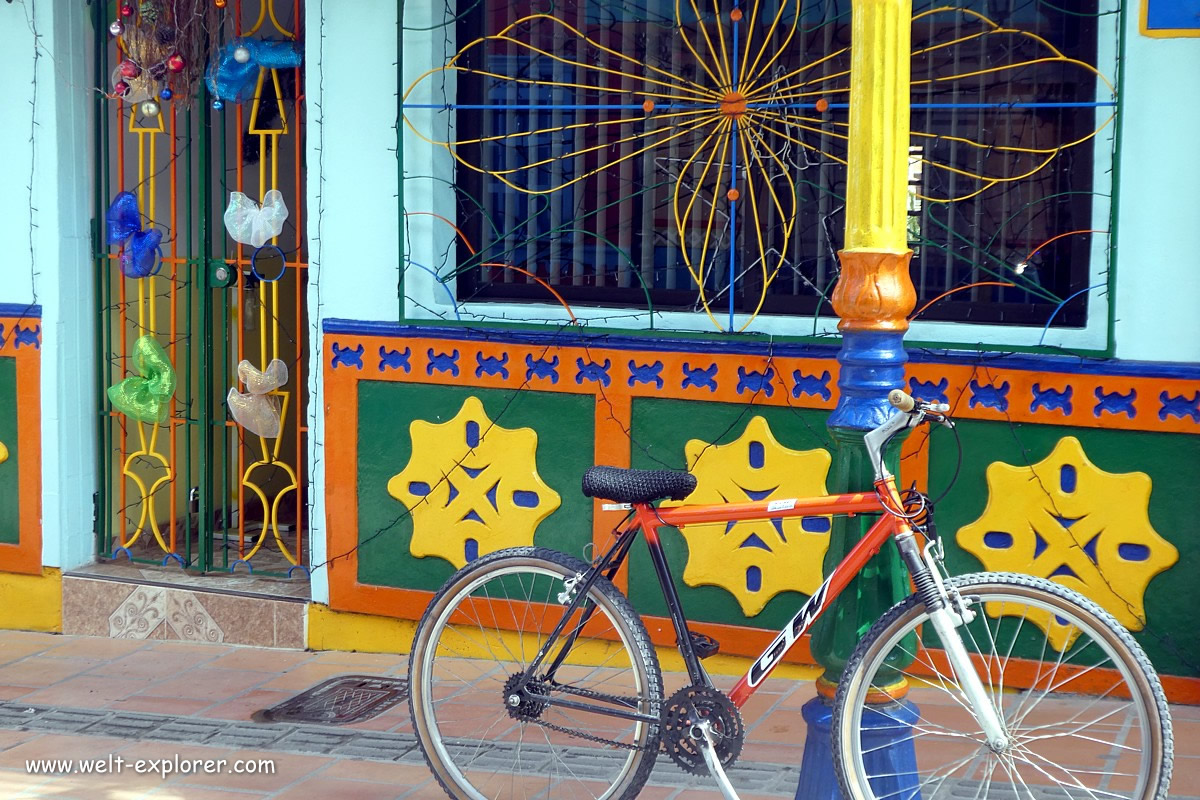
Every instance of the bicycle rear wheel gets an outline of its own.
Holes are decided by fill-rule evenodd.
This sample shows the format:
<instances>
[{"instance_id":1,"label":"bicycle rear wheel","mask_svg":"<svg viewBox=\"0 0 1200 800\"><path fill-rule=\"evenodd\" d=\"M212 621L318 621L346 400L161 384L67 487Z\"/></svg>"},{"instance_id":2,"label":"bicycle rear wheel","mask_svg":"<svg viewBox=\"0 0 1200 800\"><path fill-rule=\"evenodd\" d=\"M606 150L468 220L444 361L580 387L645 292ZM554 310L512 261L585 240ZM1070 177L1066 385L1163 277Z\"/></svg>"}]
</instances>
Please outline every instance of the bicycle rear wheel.
<instances>
[{"instance_id":1,"label":"bicycle rear wheel","mask_svg":"<svg viewBox=\"0 0 1200 800\"><path fill-rule=\"evenodd\" d=\"M1046 580L1015 574L976 574L950 580L975 613L974 620L958 629L986 690L1003 719L1012 746L1001 752L992 751L940 647L924 606L915 595L898 604L874 625L851 656L838 689L833 721L833 750L844 796L853 799L921 800L989 797L1158 800L1167 797L1173 745L1166 697L1148 659L1129 633L1112 616L1076 592Z\"/></svg>"},{"instance_id":2,"label":"bicycle rear wheel","mask_svg":"<svg viewBox=\"0 0 1200 800\"><path fill-rule=\"evenodd\" d=\"M662 698L661 671L643 624L627 600L608 580L598 577L529 685L547 701L525 701L515 708L508 703L514 683L537 654L566 611L564 582L588 569L582 561L551 550L528 547L495 552L460 569L436 594L418 626L410 659L410 706L415 733L429 766L444 789L454 798L566 797L583 798L634 798L648 776L658 751L659 725L565 706L558 702L580 703L609 710L634 711L657 718ZM569 640L569 653L552 676L546 673Z\"/></svg>"}]
</instances>

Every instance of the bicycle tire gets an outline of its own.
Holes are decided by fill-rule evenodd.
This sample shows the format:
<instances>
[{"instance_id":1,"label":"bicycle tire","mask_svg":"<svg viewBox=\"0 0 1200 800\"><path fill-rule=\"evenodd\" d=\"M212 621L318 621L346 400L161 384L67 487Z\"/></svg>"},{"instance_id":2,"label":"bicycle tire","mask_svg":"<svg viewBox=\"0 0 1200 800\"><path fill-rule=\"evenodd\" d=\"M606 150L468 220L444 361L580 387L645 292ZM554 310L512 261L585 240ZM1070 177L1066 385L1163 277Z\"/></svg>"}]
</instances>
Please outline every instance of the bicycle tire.
<instances>
[{"instance_id":1,"label":"bicycle tire","mask_svg":"<svg viewBox=\"0 0 1200 800\"><path fill-rule=\"evenodd\" d=\"M555 705L508 707L508 681L520 673L567 608L558 598L566 581L589 567L576 558L545 548L525 547L498 551L464 566L435 594L418 625L409 662L410 709L414 731L426 761L441 787L453 798L489 798L534 795L633 799L647 779L658 754L659 725L623 720ZM595 609L556 675L557 682L541 684L550 696L591 703L587 690L625 698L641 712L658 717L662 700L662 678L656 654L641 620L624 595L607 579L597 576L583 604L594 603ZM566 631L578 625L582 612L576 611Z\"/></svg>"},{"instance_id":2,"label":"bicycle tire","mask_svg":"<svg viewBox=\"0 0 1200 800\"><path fill-rule=\"evenodd\" d=\"M917 595L900 602L874 624L850 657L837 690L832 723L835 770L845 799L862 800L877 797L986 797L998 776L1020 797L1166 799L1171 774L1173 743L1169 710L1163 689L1147 657L1128 631L1107 612L1074 590L1044 579L1008 573L978 573L946 581L971 602L976 619L959 629L987 692L1002 712L1013 746L1002 755L987 748L982 731L956 685L948 665L941 669L932 626L920 632L928 616ZM883 686L895 687L899 674L909 681L907 694L901 701L881 702ZM1066 646L1058 652L1047 629L1032 621L1031 611L1053 615L1044 620ZM911 665L897 668L896 655L914 659ZM928 766L940 757L950 762L934 768ZM932 650L924 649L923 635L931 637ZM939 691L954 702L939 704ZM922 649L911 647L914 635Z\"/></svg>"}]
</instances>

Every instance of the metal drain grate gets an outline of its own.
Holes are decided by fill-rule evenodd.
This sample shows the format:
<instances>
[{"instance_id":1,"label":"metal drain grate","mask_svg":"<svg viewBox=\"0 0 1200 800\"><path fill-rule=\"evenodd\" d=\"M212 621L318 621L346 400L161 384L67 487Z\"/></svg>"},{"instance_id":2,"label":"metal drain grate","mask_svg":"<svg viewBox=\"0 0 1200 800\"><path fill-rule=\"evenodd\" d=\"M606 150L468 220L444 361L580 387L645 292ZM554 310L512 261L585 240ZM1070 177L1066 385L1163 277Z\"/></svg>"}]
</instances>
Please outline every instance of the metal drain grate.
<instances>
[{"instance_id":1,"label":"metal drain grate","mask_svg":"<svg viewBox=\"0 0 1200 800\"><path fill-rule=\"evenodd\" d=\"M256 712L252 717L258 722L300 722L333 725L344 725L374 718L405 701L408 696L408 683L406 679L374 676L350 675L327 680L273 707Z\"/></svg>"}]
</instances>

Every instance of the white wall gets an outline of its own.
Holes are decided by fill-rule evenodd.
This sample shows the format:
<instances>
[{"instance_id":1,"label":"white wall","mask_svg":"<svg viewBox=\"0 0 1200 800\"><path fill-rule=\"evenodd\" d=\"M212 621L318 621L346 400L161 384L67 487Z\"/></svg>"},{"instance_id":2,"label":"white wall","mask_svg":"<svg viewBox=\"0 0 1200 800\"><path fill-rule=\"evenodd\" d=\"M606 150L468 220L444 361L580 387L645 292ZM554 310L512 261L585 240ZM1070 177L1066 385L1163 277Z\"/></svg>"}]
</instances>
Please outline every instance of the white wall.
<instances>
[{"instance_id":1,"label":"white wall","mask_svg":"<svg viewBox=\"0 0 1200 800\"><path fill-rule=\"evenodd\" d=\"M1138 31L1137 1L1125 0L1130 6L1126 22L1127 35L1120 170L1115 340L1117 357L1138 360L1200 361L1200 83L1200 38L1159 39L1142 36Z\"/></svg>"},{"instance_id":2,"label":"white wall","mask_svg":"<svg viewBox=\"0 0 1200 800\"><path fill-rule=\"evenodd\" d=\"M91 97L88 76L91 48L89 12L77 3L46 0L22 0L0 4L0 73L7 80L0 126L0 242L4 243L5 255L0 264L0 302L42 304L42 382L43 506L42 510L43 564L70 569L92 559L92 496L96 483L96 455L93 329L95 319L90 252L91 185L90 178ZM35 43L38 49L34 85ZM30 206L34 209L31 238ZM32 164L32 197L29 189Z\"/></svg>"},{"instance_id":3,"label":"white wall","mask_svg":"<svg viewBox=\"0 0 1200 800\"><path fill-rule=\"evenodd\" d=\"M372 320L397 320L399 313L397 286L399 256L396 148L396 0L355 0L353 15L337 0L308 0L306 9L307 135L309 270L309 316L314 329L311 339L309 425L312 564L320 564L326 557L324 458L324 397L321 390L322 352L320 320L337 317ZM328 603L327 573L321 568L312 575L313 600Z\"/></svg>"}]
</instances>

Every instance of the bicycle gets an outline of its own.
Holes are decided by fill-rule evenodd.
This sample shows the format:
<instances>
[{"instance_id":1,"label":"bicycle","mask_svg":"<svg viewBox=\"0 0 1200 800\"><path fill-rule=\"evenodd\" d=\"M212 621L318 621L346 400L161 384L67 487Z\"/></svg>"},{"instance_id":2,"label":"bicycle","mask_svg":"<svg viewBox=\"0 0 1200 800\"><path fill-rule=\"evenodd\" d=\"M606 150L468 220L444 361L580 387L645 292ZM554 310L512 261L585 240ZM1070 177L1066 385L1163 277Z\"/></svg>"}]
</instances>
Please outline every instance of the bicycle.
<instances>
[{"instance_id":1,"label":"bicycle","mask_svg":"<svg viewBox=\"0 0 1200 800\"><path fill-rule=\"evenodd\" d=\"M1160 682L1136 641L1112 616L1076 592L1051 581L1016 574L982 573L946 579L929 499L914 489L901 492L881 457L893 436L923 423L951 423L946 405L919 402L897 389L889 398L898 411L864 439L875 473L874 492L720 505L655 507L660 500L683 500L697 483L689 473L591 467L584 476L583 492L630 510L607 552L590 563L538 546L499 551L465 565L436 593L416 629L409 671L413 727L429 767L450 797L569 796L631 799L645 783L660 751L689 773L710 772L726 799L738 798L726 772L740 754L745 732L739 709L888 538L895 541L916 591L885 613L864 635L847 663L833 699L832 751L843 798L985 798L1000 781L1018 796L1165 799L1171 771L1173 742L1168 707ZM719 645L689 630L658 534L659 527L824 514L879 514L875 523L726 695L714 686L702 663ZM645 538L690 683L665 698L658 658L640 617L612 582L640 532ZM1054 626L1068 643L1057 649L1047 632Z\"/></svg>"}]
</instances>

